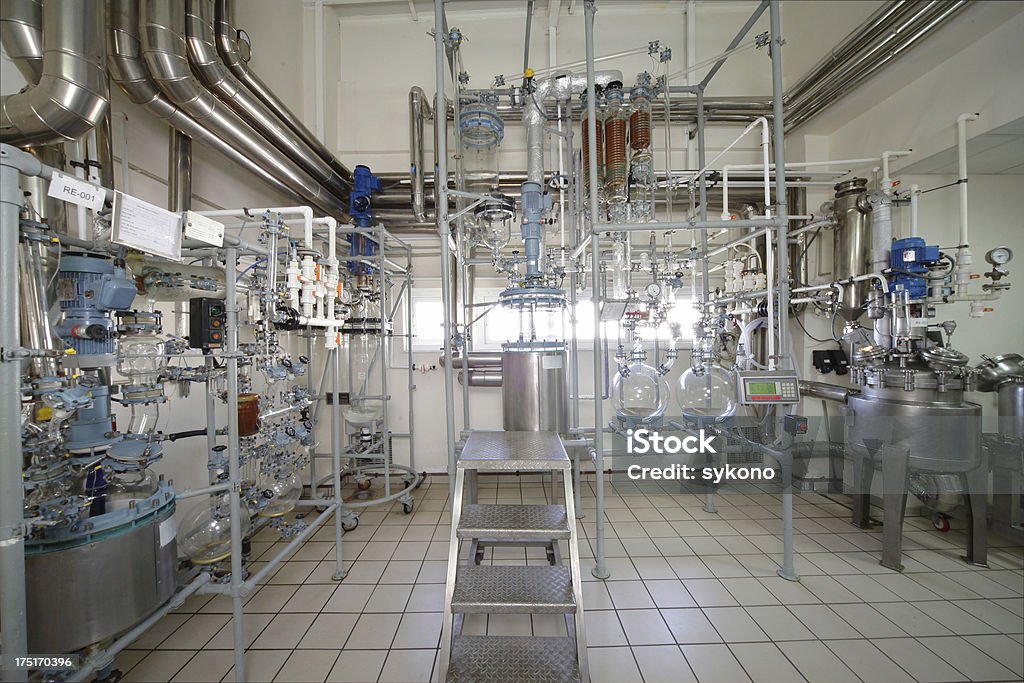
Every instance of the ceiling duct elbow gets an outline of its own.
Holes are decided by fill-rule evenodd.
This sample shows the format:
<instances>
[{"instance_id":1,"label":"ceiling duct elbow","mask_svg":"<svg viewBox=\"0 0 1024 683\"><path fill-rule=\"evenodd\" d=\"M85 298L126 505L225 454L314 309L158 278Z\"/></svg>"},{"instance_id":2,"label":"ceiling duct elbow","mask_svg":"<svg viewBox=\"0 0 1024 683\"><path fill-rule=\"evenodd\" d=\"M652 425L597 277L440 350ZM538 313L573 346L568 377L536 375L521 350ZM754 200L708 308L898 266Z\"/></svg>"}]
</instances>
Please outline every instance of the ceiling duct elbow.
<instances>
[{"instance_id":1,"label":"ceiling duct elbow","mask_svg":"<svg viewBox=\"0 0 1024 683\"><path fill-rule=\"evenodd\" d=\"M214 28L214 0L187 0L186 33L186 43L193 72L206 85L210 92L256 129L270 142L299 165L330 192L347 202L351 186L308 146L268 107L242 84L223 62L217 49Z\"/></svg>"},{"instance_id":2,"label":"ceiling duct elbow","mask_svg":"<svg viewBox=\"0 0 1024 683\"><path fill-rule=\"evenodd\" d=\"M224 63L234 76L272 111L296 135L340 176L346 183L351 184L353 180L352 171L341 162L303 123L291 110L259 77L249 66L249 57L242 54L236 37L237 32L231 25L231 6L228 0L214 0L214 25L217 49Z\"/></svg>"},{"instance_id":3,"label":"ceiling duct elbow","mask_svg":"<svg viewBox=\"0 0 1024 683\"><path fill-rule=\"evenodd\" d=\"M43 50L42 39L42 0L5 0L2 6L3 13L0 17L0 42L8 56L19 70L28 84L33 85L39 81L42 75Z\"/></svg>"},{"instance_id":4,"label":"ceiling duct elbow","mask_svg":"<svg viewBox=\"0 0 1024 683\"><path fill-rule=\"evenodd\" d=\"M339 218L347 215L347 208L339 197L330 194L294 162L283 156L264 139L259 133L210 93L193 74L188 62L185 34L185 0L141 0L140 20L142 55L151 76L163 94L198 123L229 142L255 164L269 172L306 201L329 215Z\"/></svg>"},{"instance_id":5,"label":"ceiling duct elbow","mask_svg":"<svg viewBox=\"0 0 1024 683\"><path fill-rule=\"evenodd\" d=\"M43 47L42 70L38 83L16 94L5 96L0 101L0 142L26 146L39 146L74 140L89 132L103 119L109 107L109 91L104 62L104 20L102 0L48 0L43 8Z\"/></svg>"}]
</instances>

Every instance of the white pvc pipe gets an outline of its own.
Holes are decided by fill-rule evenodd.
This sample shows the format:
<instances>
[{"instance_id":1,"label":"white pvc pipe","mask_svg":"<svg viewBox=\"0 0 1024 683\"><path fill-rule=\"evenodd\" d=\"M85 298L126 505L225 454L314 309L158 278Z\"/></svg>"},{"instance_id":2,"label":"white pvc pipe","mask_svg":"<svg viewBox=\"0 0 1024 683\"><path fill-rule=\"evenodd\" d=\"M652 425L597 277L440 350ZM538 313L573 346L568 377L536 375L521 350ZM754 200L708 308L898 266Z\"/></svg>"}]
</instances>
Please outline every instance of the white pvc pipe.
<instances>
[{"instance_id":1,"label":"white pvc pipe","mask_svg":"<svg viewBox=\"0 0 1024 683\"><path fill-rule=\"evenodd\" d=\"M958 169L958 178L960 194L959 239L959 247L956 258L957 264L956 279L957 287L956 294L961 295L966 294L970 279L971 273L970 265L973 260L969 244L968 198L967 185L968 180L967 169L967 122L977 120L979 113L963 113L957 117Z\"/></svg>"},{"instance_id":2,"label":"white pvc pipe","mask_svg":"<svg viewBox=\"0 0 1024 683\"><path fill-rule=\"evenodd\" d=\"M910 235L914 237L918 236L919 205L920 189L918 184L912 184L910 188L910 210L911 222Z\"/></svg>"}]
</instances>

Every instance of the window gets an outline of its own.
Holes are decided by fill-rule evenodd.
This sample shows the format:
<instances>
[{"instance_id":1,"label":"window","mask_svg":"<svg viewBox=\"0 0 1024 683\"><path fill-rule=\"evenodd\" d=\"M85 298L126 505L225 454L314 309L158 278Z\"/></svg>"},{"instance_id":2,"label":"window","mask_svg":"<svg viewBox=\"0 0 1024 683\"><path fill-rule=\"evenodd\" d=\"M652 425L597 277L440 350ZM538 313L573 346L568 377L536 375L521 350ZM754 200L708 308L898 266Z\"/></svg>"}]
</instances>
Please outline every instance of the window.
<instances>
[{"instance_id":1,"label":"window","mask_svg":"<svg viewBox=\"0 0 1024 683\"><path fill-rule=\"evenodd\" d=\"M436 351L444 345L443 317L444 312L440 288L414 287L411 300L413 308L413 351ZM498 350L504 342L518 340L521 323L519 311L496 305L492 308L475 306L472 313L479 318L473 327L475 349L480 350ZM672 338L668 323L680 323L681 340L684 345L692 340L694 323L697 319L697 313L688 298L678 297L676 305L669 314L667 323L662 324L657 331L657 340L668 343ZM536 315L534 321L536 338L540 340L567 340L571 337L570 316L568 310L547 312ZM591 347L594 335L594 310L590 299L582 299L576 303L577 338L583 348ZM501 288L477 288L476 299L478 304L496 304ZM613 344L620 332L618 322L607 322L603 333ZM653 340L649 329L642 335L647 342Z\"/></svg>"}]
</instances>

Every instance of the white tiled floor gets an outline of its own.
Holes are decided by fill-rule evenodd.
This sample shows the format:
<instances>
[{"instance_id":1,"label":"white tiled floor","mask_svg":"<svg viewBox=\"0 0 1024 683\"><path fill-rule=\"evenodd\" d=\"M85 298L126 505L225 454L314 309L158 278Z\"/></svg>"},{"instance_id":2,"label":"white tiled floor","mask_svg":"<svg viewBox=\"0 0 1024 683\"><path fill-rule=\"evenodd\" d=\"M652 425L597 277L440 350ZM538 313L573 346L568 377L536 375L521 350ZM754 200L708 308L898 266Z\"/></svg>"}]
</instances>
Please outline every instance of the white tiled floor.
<instances>
[{"instance_id":1,"label":"white tiled floor","mask_svg":"<svg viewBox=\"0 0 1024 683\"><path fill-rule=\"evenodd\" d=\"M782 548L779 497L769 489L749 485L733 486L717 495L718 515L704 512L701 495L615 483L607 498L607 551L612 578L603 583L590 576L595 509L590 484L583 499L584 598L592 677L595 683L774 681L1020 681L1024 676L1024 549L992 538L987 570L962 563L963 532L935 533L927 519L909 518L905 528L905 573L898 574L878 565L880 533L853 528L846 507L819 494L801 494L795 502L797 563L802 583L790 583L775 575ZM450 520L446 479L434 477L417 492L414 514L404 515L400 506L365 511L356 530L344 536L348 576L342 584L333 583L333 526L327 525L288 560L247 602L248 669L252 681L308 681L399 682L428 681L436 669ZM126 681L232 681L230 603L223 598L193 597L117 658ZM504 614L466 618L466 633L564 635L562 618ZM546 489L536 477L499 476L481 479L481 502L544 502ZM504 548L487 552L489 562L544 562L543 551ZM254 567L281 547L276 531L262 530L253 542Z\"/></svg>"}]
</instances>

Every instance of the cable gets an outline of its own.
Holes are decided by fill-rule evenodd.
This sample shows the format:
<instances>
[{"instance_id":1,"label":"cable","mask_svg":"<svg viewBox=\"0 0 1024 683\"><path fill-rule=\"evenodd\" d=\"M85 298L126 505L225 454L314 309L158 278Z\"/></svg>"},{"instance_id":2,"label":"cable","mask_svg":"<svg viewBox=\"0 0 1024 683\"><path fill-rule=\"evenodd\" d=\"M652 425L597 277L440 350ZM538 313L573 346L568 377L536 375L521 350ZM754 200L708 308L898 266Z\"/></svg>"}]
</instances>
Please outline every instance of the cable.
<instances>
[{"instance_id":1,"label":"cable","mask_svg":"<svg viewBox=\"0 0 1024 683\"><path fill-rule=\"evenodd\" d=\"M830 341L837 341L834 339L821 339L814 336L810 334L806 328L801 320L801 316L798 315L793 318L797 323L806 336L818 343L826 343Z\"/></svg>"}]
</instances>

